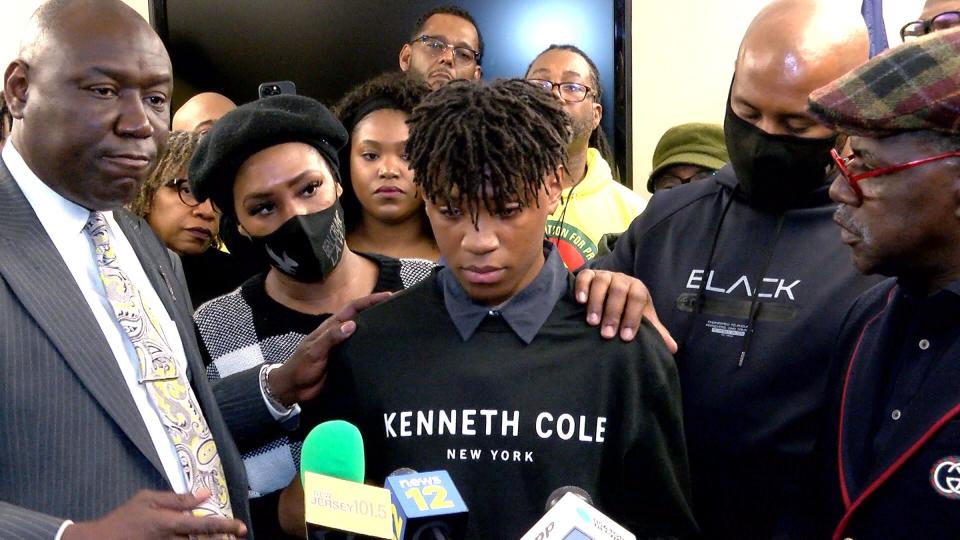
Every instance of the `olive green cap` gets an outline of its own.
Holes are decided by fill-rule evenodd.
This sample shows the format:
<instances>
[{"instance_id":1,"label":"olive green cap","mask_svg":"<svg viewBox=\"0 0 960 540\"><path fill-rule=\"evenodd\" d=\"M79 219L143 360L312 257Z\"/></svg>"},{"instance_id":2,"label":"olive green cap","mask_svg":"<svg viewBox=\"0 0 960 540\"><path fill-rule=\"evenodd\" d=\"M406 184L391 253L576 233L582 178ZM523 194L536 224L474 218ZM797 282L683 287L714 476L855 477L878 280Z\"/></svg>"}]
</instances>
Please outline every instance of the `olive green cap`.
<instances>
[{"instance_id":1,"label":"olive green cap","mask_svg":"<svg viewBox=\"0 0 960 540\"><path fill-rule=\"evenodd\" d=\"M687 123L670 128L663 135L657 145L653 155L652 164L653 169L648 179L647 186L648 191L653 191L653 178L665 168L675 165L694 165L717 171L727 163L728 157L722 128L719 124L701 123Z\"/></svg>"}]
</instances>

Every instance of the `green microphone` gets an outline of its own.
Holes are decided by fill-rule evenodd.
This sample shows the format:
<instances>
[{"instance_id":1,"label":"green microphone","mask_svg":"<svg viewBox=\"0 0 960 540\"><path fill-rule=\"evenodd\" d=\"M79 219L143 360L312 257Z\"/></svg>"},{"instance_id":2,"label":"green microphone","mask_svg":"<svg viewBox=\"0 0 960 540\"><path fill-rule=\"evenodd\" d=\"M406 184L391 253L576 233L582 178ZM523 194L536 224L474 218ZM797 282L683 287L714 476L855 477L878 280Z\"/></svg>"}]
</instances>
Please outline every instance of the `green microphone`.
<instances>
[{"instance_id":1,"label":"green microphone","mask_svg":"<svg viewBox=\"0 0 960 540\"><path fill-rule=\"evenodd\" d=\"M365 463L363 439L359 430L355 425L343 420L332 420L320 424L313 428L304 441L301 453L301 482L303 482L305 473L309 472L348 481L362 483L365 477Z\"/></svg>"},{"instance_id":2,"label":"green microphone","mask_svg":"<svg viewBox=\"0 0 960 540\"><path fill-rule=\"evenodd\" d=\"M303 484L305 499L305 517L308 539L315 540L337 538L374 539L392 540L394 536L390 492L380 487L365 485L363 481L365 474L363 440L357 426L342 420L334 420L319 424L308 435L304 441L301 454L301 480Z\"/></svg>"}]
</instances>

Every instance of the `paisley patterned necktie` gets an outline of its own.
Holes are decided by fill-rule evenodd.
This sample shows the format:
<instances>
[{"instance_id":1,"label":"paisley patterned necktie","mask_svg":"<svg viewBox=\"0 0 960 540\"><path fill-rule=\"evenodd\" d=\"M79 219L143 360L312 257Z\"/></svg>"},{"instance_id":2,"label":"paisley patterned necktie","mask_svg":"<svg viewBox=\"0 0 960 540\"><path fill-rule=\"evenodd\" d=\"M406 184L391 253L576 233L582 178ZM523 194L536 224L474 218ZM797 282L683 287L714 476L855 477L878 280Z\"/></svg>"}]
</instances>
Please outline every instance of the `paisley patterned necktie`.
<instances>
[{"instance_id":1,"label":"paisley patterned necktie","mask_svg":"<svg viewBox=\"0 0 960 540\"><path fill-rule=\"evenodd\" d=\"M233 516L223 470L214 440L187 378L184 367L178 363L164 337L158 322L145 304L137 288L121 268L111 247L108 235L109 229L102 213L93 211L85 227L93 242L100 278L115 315L133 345L139 365L138 381L144 385L178 457L191 493L196 493L199 488L207 488L213 495L193 511L194 515L229 517Z\"/></svg>"}]
</instances>

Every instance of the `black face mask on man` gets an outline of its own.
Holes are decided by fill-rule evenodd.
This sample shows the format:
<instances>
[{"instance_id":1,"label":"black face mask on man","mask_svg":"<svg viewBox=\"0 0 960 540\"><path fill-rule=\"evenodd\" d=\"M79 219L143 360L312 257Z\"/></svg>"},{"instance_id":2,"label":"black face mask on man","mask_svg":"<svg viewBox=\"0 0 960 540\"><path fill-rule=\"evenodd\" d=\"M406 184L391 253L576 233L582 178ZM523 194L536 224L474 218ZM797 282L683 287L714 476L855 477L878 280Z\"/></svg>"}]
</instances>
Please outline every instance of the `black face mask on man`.
<instances>
[{"instance_id":1,"label":"black face mask on man","mask_svg":"<svg viewBox=\"0 0 960 540\"><path fill-rule=\"evenodd\" d=\"M281 272L300 282L307 283L315 283L326 279L340 261L345 247L345 227L342 207L338 198L329 208L310 214L293 216L276 230L268 235L250 238L254 250L261 259Z\"/></svg>"},{"instance_id":2,"label":"black face mask on man","mask_svg":"<svg viewBox=\"0 0 960 540\"><path fill-rule=\"evenodd\" d=\"M772 210L781 210L789 208L799 200L825 183L827 172L831 162L830 151L837 142L837 135L825 138L806 138L788 135L772 135L742 119L732 109L730 96L728 97L724 125L725 140L731 164L738 180L740 192L751 206Z\"/></svg>"}]
</instances>

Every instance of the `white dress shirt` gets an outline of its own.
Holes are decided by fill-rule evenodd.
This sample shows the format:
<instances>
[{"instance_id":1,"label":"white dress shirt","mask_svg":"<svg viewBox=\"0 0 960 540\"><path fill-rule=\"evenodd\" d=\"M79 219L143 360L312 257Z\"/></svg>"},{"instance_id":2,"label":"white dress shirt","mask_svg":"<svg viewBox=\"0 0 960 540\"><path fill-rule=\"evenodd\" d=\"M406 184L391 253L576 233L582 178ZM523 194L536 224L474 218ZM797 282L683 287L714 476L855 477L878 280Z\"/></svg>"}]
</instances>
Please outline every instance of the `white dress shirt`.
<instances>
[{"instance_id":1,"label":"white dress shirt","mask_svg":"<svg viewBox=\"0 0 960 540\"><path fill-rule=\"evenodd\" d=\"M111 350L158 454L165 474L175 492L186 493L188 489L181 465L173 446L144 386L137 381L139 364L131 341L117 320L100 279L92 242L84 229L90 215L90 211L64 198L40 180L28 166L12 144L8 142L2 149L2 158L69 270L95 318ZM159 322L161 330L181 369L186 369L185 353L177 328L147 277L138 257L116 222L111 212L103 212L109 227L109 241L119 264L139 291L143 301Z\"/></svg>"}]
</instances>

